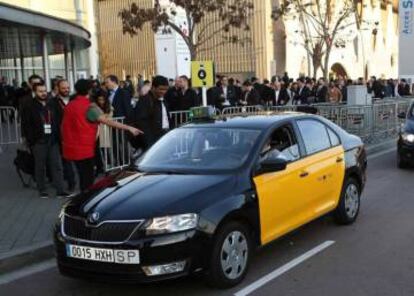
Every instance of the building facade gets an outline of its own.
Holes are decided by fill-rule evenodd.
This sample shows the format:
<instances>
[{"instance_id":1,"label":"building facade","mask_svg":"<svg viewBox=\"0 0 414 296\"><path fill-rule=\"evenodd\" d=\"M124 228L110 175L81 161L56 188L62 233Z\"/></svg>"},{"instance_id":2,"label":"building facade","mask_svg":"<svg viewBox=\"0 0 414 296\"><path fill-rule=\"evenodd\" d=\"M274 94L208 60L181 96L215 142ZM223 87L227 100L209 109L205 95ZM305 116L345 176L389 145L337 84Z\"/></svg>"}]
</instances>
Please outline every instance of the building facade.
<instances>
[{"instance_id":1,"label":"building facade","mask_svg":"<svg viewBox=\"0 0 414 296\"><path fill-rule=\"evenodd\" d=\"M250 21L251 31L238 33L247 35L249 42L242 44L229 44L221 45L222 37L219 33L201 48L197 59L214 61L217 73L227 74L242 79L254 76L268 78L288 72L292 78L301 75L312 75L313 71L308 55L299 41L300 36L296 32L299 25L298 20L283 20L275 21L271 19L272 8L277 5L279 0L254 0L254 13ZM359 30L355 26L353 39L340 48L334 48L330 58L329 69L333 72L355 79L359 77L367 77L373 75L387 77L396 77L398 73L398 1L366 0L358 0L358 7L366 25ZM149 8L152 4L152 0L97 0L98 33L102 75L114 73L122 77L128 74L135 75L140 74L148 78L156 73L156 50L154 42L154 34L148 24L138 36L131 37L122 33L122 24L118 14L121 9L127 7L133 2ZM213 32L220 28L220 23L214 23L209 30ZM204 21L208 23L218 16L209 14Z\"/></svg>"},{"instance_id":2,"label":"building facade","mask_svg":"<svg viewBox=\"0 0 414 296\"><path fill-rule=\"evenodd\" d=\"M5 76L10 80L14 80L20 82L25 81L30 75L35 73L48 78L58 76L67 77L72 82L81 77L95 76L99 73L98 52L96 33L96 25L94 15L94 2L87 0L0 0L0 20L1 24L0 33L3 42L0 42L0 76ZM49 85L51 79L46 79Z\"/></svg>"}]
</instances>

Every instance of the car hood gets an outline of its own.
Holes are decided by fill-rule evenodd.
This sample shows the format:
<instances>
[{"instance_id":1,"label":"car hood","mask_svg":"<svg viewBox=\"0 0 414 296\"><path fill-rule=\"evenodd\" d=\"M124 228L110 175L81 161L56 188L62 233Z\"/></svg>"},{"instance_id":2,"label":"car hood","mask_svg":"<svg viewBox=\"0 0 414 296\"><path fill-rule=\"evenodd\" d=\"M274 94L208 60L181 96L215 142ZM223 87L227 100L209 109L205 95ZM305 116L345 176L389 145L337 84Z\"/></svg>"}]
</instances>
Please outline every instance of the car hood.
<instances>
[{"instance_id":1,"label":"car hood","mask_svg":"<svg viewBox=\"0 0 414 296\"><path fill-rule=\"evenodd\" d=\"M88 194L78 196L66 206L66 213L77 216L86 217L92 213L99 213L99 221L146 219L161 216L188 213L197 213L214 201L217 197L224 198L233 190L237 178L232 175L202 175L146 174L129 172L106 178L97 183Z\"/></svg>"},{"instance_id":2,"label":"car hood","mask_svg":"<svg viewBox=\"0 0 414 296\"><path fill-rule=\"evenodd\" d=\"M404 126L403 130L408 133L413 133L414 135L414 119L411 119L407 120Z\"/></svg>"}]
</instances>

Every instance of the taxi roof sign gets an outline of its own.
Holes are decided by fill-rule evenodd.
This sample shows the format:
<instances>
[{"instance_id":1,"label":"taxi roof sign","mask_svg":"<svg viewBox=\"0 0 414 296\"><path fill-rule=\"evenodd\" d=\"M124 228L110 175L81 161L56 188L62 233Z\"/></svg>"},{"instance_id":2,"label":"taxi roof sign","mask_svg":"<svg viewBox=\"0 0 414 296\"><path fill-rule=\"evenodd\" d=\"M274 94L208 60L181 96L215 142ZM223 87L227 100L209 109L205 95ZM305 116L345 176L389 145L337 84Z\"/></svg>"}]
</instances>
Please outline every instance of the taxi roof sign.
<instances>
[{"instance_id":1,"label":"taxi roof sign","mask_svg":"<svg viewBox=\"0 0 414 296\"><path fill-rule=\"evenodd\" d=\"M192 79L192 83L193 87L213 87L215 84L215 80L214 65L213 61L192 61L191 66Z\"/></svg>"},{"instance_id":2,"label":"taxi roof sign","mask_svg":"<svg viewBox=\"0 0 414 296\"><path fill-rule=\"evenodd\" d=\"M208 121L215 120L215 111L213 107L209 106L205 107L194 107L190 109L190 112L189 116L191 121Z\"/></svg>"}]
</instances>

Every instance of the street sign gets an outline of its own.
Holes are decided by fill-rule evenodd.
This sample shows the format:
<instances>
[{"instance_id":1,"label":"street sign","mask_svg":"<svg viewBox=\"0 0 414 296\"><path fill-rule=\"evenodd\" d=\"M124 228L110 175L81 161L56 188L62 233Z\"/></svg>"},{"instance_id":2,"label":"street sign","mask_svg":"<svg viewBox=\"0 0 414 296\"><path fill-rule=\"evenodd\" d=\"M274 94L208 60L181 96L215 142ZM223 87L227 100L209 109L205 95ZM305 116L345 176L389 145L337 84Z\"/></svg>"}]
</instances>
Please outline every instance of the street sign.
<instances>
[{"instance_id":1,"label":"street sign","mask_svg":"<svg viewBox=\"0 0 414 296\"><path fill-rule=\"evenodd\" d=\"M191 67L192 79L192 86L195 87L213 87L215 83L214 63L211 61L192 61Z\"/></svg>"},{"instance_id":2,"label":"street sign","mask_svg":"<svg viewBox=\"0 0 414 296\"><path fill-rule=\"evenodd\" d=\"M399 34L399 78L405 78L411 86L414 81L414 65L412 55L414 48L414 0L400 0L399 7L399 17L400 21L399 26L400 31Z\"/></svg>"}]
</instances>

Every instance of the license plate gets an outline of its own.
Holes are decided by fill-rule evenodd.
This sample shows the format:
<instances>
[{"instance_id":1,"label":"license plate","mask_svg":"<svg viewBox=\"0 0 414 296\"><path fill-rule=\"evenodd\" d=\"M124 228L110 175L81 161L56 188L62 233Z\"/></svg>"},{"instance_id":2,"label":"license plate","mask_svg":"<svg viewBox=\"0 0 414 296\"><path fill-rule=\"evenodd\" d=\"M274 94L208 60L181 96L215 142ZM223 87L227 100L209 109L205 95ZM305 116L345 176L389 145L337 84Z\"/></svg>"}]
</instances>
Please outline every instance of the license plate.
<instances>
[{"instance_id":1,"label":"license plate","mask_svg":"<svg viewBox=\"0 0 414 296\"><path fill-rule=\"evenodd\" d=\"M121 264L140 264L140 257L139 250L127 250L109 249L88 247L84 246L66 244L66 252L68 257L85 260Z\"/></svg>"}]
</instances>

